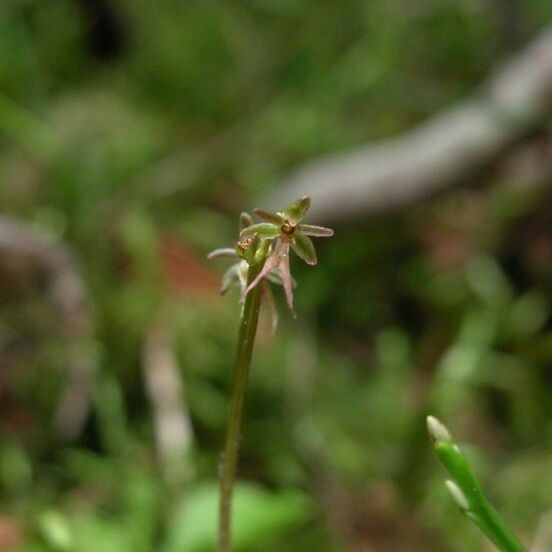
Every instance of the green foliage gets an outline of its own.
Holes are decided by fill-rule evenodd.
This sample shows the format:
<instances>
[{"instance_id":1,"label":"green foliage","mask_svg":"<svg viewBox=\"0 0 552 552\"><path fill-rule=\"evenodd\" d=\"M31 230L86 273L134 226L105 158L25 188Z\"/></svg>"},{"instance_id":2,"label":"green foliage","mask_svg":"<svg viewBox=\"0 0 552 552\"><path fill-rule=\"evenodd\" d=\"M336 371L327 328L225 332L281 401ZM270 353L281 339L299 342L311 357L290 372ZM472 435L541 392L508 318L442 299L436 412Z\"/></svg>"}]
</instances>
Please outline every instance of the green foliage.
<instances>
[{"instance_id":1,"label":"green foliage","mask_svg":"<svg viewBox=\"0 0 552 552\"><path fill-rule=\"evenodd\" d=\"M235 550L263 550L275 535L284 535L309 521L309 500L304 494L297 491L269 492L256 485L245 483L238 483L235 489L233 503L232 539ZM218 485L214 482L206 482L200 486L188 490L176 507L170 523L171 529L163 552L201 552L215 549L219 498Z\"/></svg>"}]
</instances>

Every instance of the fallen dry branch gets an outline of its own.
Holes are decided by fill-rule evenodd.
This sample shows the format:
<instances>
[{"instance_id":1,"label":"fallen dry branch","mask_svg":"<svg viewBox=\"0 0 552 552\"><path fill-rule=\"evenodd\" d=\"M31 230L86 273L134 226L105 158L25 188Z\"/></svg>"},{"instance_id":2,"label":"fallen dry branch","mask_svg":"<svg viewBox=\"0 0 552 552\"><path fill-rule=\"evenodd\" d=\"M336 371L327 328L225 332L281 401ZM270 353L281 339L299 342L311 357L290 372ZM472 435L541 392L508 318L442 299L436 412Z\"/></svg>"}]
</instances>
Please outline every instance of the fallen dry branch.
<instances>
[{"instance_id":1,"label":"fallen dry branch","mask_svg":"<svg viewBox=\"0 0 552 552\"><path fill-rule=\"evenodd\" d=\"M353 151L331 156L311 162L293 173L267 197L260 199L259 204L270 207L304 195L312 196L312 215L328 222L402 207L458 182L497 156L509 145L536 127L541 127L552 109L552 27L548 27L523 51L505 64L492 76L475 97L434 117L427 122L398 138L360 147Z\"/></svg>"},{"instance_id":2,"label":"fallen dry branch","mask_svg":"<svg viewBox=\"0 0 552 552\"><path fill-rule=\"evenodd\" d=\"M54 428L57 435L64 440L70 440L78 435L88 415L95 368L94 358L90 353L90 342L92 321L91 308L85 284L80 276L77 264L70 250L66 245L35 229L28 224L12 217L0 216L0 266L2 270L19 276L35 274L45 282L45 292L51 302L58 311L60 321L71 342L66 388L54 418Z\"/></svg>"}]
</instances>

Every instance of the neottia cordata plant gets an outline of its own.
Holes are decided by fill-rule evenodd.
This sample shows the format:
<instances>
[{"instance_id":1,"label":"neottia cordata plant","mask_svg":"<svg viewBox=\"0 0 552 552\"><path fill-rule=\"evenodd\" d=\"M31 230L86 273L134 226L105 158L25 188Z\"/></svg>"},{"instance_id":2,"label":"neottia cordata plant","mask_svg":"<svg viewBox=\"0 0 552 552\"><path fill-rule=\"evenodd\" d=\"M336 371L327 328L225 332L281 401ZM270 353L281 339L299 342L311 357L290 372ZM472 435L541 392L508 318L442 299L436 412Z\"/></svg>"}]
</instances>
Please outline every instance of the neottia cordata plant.
<instances>
[{"instance_id":1,"label":"neottia cordata plant","mask_svg":"<svg viewBox=\"0 0 552 552\"><path fill-rule=\"evenodd\" d=\"M236 472L244 400L251 355L256 332L261 300L265 299L272 311L273 331L276 327L278 319L270 284L275 283L283 286L288 306L295 316L293 304L293 289L296 285L290 270L290 250L308 264L313 265L317 263L316 251L309 236L328 237L333 236L333 229L301 223L310 206L310 198L304 197L289 205L283 212L271 212L256 208L255 213L262 222L255 223L250 215L242 213L240 217L240 234L234 248L218 249L209 254L209 258L222 257L232 257L237 261L227 270L222 279L221 292L225 293L232 285L237 285L241 291L242 312L231 389L227 431L221 465L218 546L219 552L227 552L231 550L230 528L232 495Z\"/></svg>"}]
</instances>

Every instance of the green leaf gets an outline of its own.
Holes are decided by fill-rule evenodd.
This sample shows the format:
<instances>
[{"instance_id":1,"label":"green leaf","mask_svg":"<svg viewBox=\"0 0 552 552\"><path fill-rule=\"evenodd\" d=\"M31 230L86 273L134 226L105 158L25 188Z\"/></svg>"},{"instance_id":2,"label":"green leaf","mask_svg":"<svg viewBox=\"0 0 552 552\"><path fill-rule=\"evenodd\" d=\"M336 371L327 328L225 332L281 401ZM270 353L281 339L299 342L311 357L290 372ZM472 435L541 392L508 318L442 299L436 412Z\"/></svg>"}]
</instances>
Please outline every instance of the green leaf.
<instances>
[{"instance_id":1,"label":"green leaf","mask_svg":"<svg viewBox=\"0 0 552 552\"><path fill-rule=\"evenodd\" d=\"M281 232L280 227L275 225L271 223L257 223L249 226L243 229L240 234L242 236L257 234L260 238L267 239L271 239L275 238L279 236Z\"/></svg>"},{"instance_id":2,"label":"green leaf","mask_svg":"<svg viewBox=\"0 0 552 552\"><path fill-rule=\"evenodd\" d=\"M332 229L320 226L303 224L297 225L297 230L309 236L320 237L330 237L334 235L334 231Z\"/></svg>"},{"instance_id":3,"label":"green leaf","mask_svg":"<svg viewBox=\"0 0 552 552\"><path fill-rule=\"evenodd\" d=\"M285 216L293 221L297 222L301 220L304 216L308 210L311 202L310 197L306 196L300 199L299 199L292 204L287 207L284 212Z\"/></svg>"},{"instance_id":4,"label":"green leaf","mask_svg":"<svg viewBox=\"0 0 552 552\"><path fill-rule=\"evenodd\" d=\"M296 254L308 264L313 265L317 264L317 257L315 249L313 244L309 237L304 234L295 232L294 236L294 240L292 244L292 248Z\"/></svg>"},{"instance_id":5,"label":"green leaf","mask_svg":"<svg viewBox=\"0 0 552 552\"><path fill-rule=\"evenodd\" d=\"M244 483L238 483L235 488L233 504L232 527L232 541L236 550L251 549L264 549L259 547L260 541L273 539L286 532L298 524L305 523L310 518L308 499L302 493L294 491L276 492L269 492L256 485ZM168 540L161 550L165 552L197 552L215 549L218 508L218 484L212 482L187 490L182 501L177 507L169 528Z\"/></svg>"},{"instance_id":6,"label":"green leaf","mask_svg":"<svg viewBox=\"0 0 552 552\"><path fill-rule=\"evenodd\" d=\"M42 513L38 519L38 526L44 540L56 551L68 551L74 548L74 540L72 530L68 520L62 513L55 510L49 510Z\"/></svg>"},{"instance_id":7,"label":"green leaf","mask_svg":"<svg viewBox=\"0 0 552 552\"><path fill-rule=\"evenodd\" d=\"M254 209L254 213L261 219L266 221L280 226L284 222L284 218L281 214L277 213L270 212L262 209Z\"/></svg>"},{"instance_id":8,"label":"green leaf","mask_svg":"<svg viewBox=\"0 0 552 552\"><path fill-rule=\"evenodd\" d=\"M114 551L121 552L130 552L137 549L132 533L129 529L129 525L119 518L112 519L108 519L90 514L79 517L73 524L73 528L74 544L70 550L82 552Z\"/></svg>"}]
</instances>

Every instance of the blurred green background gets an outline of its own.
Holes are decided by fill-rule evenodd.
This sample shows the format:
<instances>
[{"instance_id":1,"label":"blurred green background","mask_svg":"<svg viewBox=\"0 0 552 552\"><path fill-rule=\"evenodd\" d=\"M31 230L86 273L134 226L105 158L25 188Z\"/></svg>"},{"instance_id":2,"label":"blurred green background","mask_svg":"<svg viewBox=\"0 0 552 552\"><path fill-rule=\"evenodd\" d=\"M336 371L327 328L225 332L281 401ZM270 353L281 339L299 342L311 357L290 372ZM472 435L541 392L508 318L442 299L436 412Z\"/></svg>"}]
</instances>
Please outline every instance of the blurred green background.
<instances>
[{"instance_id":1,"label":"blurred green background","mask_svg":"<svg viewBox=\"0 0 552 552\"><path fill-rule=\"evenodd\" d=\"M252 207L290 171L316 156L397 135L472 94L495 66L552 20L549 0L336 0L157 0L1 0L0 19L0 551L197 552L213 550L216 518L216 481L239 313L237 292L217 296L224 261L206 263L206 252L235 241L238 212ZM423 418L430 412L442 418L464 446L493 502L526 544L532 540L542 515L552 507L551 401L552 331L552 203L549 189L530 171L504 169L499 159L463 185L399 212L333 222L336 237L318 241L319 267L295 263L297 321L286 310L280 289L275 290L282 324L272 340L266 316L261 321L248 392L235 512L235 543L238 551L483 551L491 549L446 495L443 471L428 445ZM531 148L550 138L542 128L521 144Z\"/></svg>"}]
</instances>

